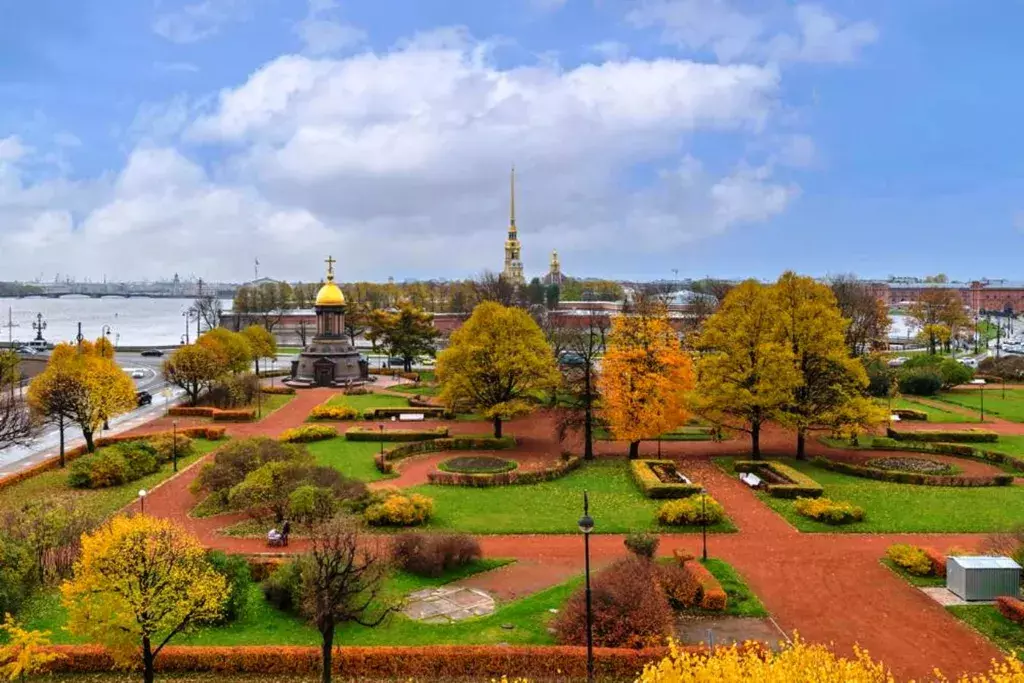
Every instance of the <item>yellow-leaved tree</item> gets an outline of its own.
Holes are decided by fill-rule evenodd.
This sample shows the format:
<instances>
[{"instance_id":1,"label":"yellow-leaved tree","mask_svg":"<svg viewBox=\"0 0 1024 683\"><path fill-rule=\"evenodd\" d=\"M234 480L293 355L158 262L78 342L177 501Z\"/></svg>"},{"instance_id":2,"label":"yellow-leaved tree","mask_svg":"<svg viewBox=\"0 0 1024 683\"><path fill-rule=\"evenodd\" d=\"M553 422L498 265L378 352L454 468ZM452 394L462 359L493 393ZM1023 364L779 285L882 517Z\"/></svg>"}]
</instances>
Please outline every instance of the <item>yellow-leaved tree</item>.
<instances>
[{"instance_id":1,"label":"yellow-leaved tree","mask_svg":"<svg viewBox=\"0 0 1024 683\"><path fill-rule=\"evenodd\" d=\"M165 379L185 390L191 405L196 405L201 394L209 390L213 384L227 373L221 357L212 344L195 343L178 347L169 358L163 362L162 369Z\"/></svg>"},{"instance_id":2,"label":"yellow-leaved tree","mask_svg":"<svg viewBox=\"0 0 1024 683\"><path fill-rule=\"evenodd\" d=\"M777 416L782 407L788 403L801 380L795 364L792 348L780 339L778 329L781 312L772 288L748 279L729 291L718 310L706 320L694 347L701 351L697 365L697 385L693 401L695 412L728 429L751 434L753 458L760 458L760 432L764 423Z\"/></svg>"},{"instance_id":3,"label":"yellow-leaved tree","mask_svg":"<svg viewBox=\"0 0 1024 683\"><path fill-rule=\"evenodd\" d=\"M259 373L259 363L261 359L266 359L271 360L277 357L277 345L276 338L266 328L261 325L250 325L243 330L241 334L245 337L249 344L251 355L256 365L256 372Z\"/></svg>"},{"instance_id":4,"label":"yellow-leaved tree","mask_svg":"<svg viewBox=\"0 0 1024 683\"><path fill-rule=\"evenodd\" d=\"M42 671L51 663L63 657L63 655L49 650L51 632L26 629L18 624L11 615L7 614L0 628L6 635L7 644L0 646L0 675L11 681L25 681L27 676Z\"/></svg>"},{"instance_id":5,"label":"yellow-leaved tree","mask_svg":"<svg viewBox=\"0 0 1024 683\"><path fill-rule=\"evenodd\" d=\"M248 339L242 333L234 332L223 327L219 327L207 331L198 339L197 343L206 347L216 354L224 371L236 374L248 371L253 360L253 351Z\"/></svg>"},{"instance_id":6,"label":"yellow-leaved tree","mask_svg":"<svg viewBox=\"0 0 1024 683\"><path fill-rule=\"evenodd\" d=\"M154 661L166 644L175 636L195 625L215 620L220 614L229 592L225 577L212 567L199 540L171 521L138 515L133 517L117 516L95 532L82 535L81 557L75 565L73 578L61 586L63 603L68 612L68 629L73 633L91 638L109 648L116 660L124 664L136 662L141 653L144 682L154 681Z\"/></svg>"},{"instance_id":7,"label":"yellow-leaved tree","mask_svg":"<svg viewBox=\"0 0 1024 683\"><path fill-rule=\"evenodd\" d=\"M598 382L602 398L602 412L608 422L611 433L616 439L630 442L629 458L638 458L640 440L656 437L681 425L687 417L687 395L694 385L693 365L688 354L683 351L675 331L670 326L664 306L646 301L639 309L614 318Z\"/></svg>"},{"instance_id":8,"label":"yellow-leaved tree","mask_svg":"<svg viewBox=\"0 0 1024 683\"><path fill-rule=\"evenodd\" d=\"M805 459L806 432L817 429L829 429L835 432L856 432L885 420L885 412L865 395L868 379L863 363L850 356L846 340L846 331L849 321L842 317L832 290L826 284L786 271L771 288L778 306L778 332L780 341L791 349L793 362L800 379L789 400L782 405L777 415L780 423L795 430L797 434L796 458Z\"/></svg>"},{"instance_id":9,"label":"yellow-leaved tree","mask_svg":"<svg viewBox=\"0 0 1024 683\"><path fill-rule=\"evenodd\" d=\"M528 413L532 408L538 392L546 391L557 384L560 380L552 350L537 323L522 309L506 307L495 302L484 302L477 306L468 320L452 334L449 347L438 356L437 378L442 388L441 397L451 408L467 406L493 420L495 437L502 437L502 420Z\"/></svg>"}]
</instances>

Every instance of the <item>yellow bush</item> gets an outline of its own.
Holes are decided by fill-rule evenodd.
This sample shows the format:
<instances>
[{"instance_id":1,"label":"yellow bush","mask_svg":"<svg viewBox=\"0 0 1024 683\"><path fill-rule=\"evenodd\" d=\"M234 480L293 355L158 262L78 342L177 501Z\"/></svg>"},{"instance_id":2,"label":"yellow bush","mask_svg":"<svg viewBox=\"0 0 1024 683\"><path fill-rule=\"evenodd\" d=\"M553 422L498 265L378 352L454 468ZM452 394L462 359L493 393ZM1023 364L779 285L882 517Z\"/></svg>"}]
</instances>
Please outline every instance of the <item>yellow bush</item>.
<instances>
[{"instance_id":1,"label":"yellow bush","mask_svg":"<svg viewBox=\"0 0 1024 683\"><path fill-rule=\"evenodd\" d=\"M795 502L794 509L798 514L827 524L836 525L846 524L863 520L864 516L864 509L845 501L833 501L827 498L808 498L798 497Z\"/></svg>"},{"instance_id":2,"label":"yellow bush","mask_svg":"<svg viewBox=\"0 0 1024 683\"><path fill-rule=\"evenodd\" d=\"M927 576L933 574L933 565L925 550L917 546L906 544L894 544L887 549L886 554L893 563L910 573L921 576Z\"/></svg>"},{"instance_id":3,"label":"yellow bush","mask_svg":"<svg viewBox=\"0 0 1024 683\"><path fill-rule=\"evenodd\" d=\"M364 516L368 524L379 526L415 526L425 523L431 516L433 512L433 499L419 494L406 495L393 489L387 489L374 494L374 501L364 510Z\"/></svg>"},{"instance_id":4,"label":"yellow bush","mask_svg":"<svg viewBox=\"0 0 1024 683\"><path fill-rule=\"evenodd\" d=\"M695 525L706 524L713 525L721 521L725 515L723 507L713 498L706 494L699 494L685 498L672 500L663 504L659 509L657 515L658 519L662 524L670 526Z\"/></svg>"},{"instance_id":5,"label":"yellow bush","mask_svg":"<svg viewBox=\"0 0 1024 683\"><path fill-rule=\"evenodd\" d=\"M333 405L321 404L313 408L309 415L309 420L335 420L339 421L359 419L362 415L355 409L345 405Z\"/></svg>"}]
</instances>

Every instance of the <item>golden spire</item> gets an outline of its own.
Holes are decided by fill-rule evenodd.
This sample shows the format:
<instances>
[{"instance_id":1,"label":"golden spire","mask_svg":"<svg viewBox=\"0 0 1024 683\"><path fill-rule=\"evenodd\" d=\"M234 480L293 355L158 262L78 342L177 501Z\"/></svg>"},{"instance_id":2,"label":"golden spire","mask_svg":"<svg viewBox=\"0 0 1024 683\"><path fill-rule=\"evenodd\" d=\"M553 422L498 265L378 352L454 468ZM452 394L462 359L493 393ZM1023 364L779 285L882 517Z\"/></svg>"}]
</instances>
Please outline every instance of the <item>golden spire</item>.
<instances>
[{"instance_id":1,"label":"golden spire","mask_svg":"<svg viewBox=\"0 0 1024 683\"><path fill-rule=\"evenodd\" d=\"M511 201L510 202L510 231L515 231L515 169L513 164L511 171L510 194Z\"/></svg>"}]
</instances>

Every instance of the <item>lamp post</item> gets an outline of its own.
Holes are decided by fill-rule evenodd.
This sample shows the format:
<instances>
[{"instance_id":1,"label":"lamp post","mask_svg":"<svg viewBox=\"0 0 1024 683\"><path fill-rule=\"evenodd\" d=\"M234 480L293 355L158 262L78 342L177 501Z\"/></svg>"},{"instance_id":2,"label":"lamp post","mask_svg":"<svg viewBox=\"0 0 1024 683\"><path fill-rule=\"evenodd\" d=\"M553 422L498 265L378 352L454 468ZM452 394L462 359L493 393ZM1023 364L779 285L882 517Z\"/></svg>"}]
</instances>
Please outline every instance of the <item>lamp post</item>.
<instances>
[{"instance_id":1,"label":"lamp post","mask_svg":"<svg viewBox=\"0 0 1024 683\"><path fill-rule=\"evenodd\" d=\"M585 586L586 620L587 671L587 683L594 683L594 670L592 624L592 603L590 579L589 536L593 531L595 524L593 519L589 514L588 492L584 491L583 506L583 515L578 522L578 527L584 536L585 554Z\"/></svg>"},{"instance_id":2,"label":"lamp post","mask_svg":"<svg viewBox=\"0 0 1024 683\"><path fill-rule=\"evenodd\" d=\"M185 345L190 343L189 333L190 333L189 325L190 317L190 309L181 312L184 319L184 328L185 332L184 336L185 340Z\"/></svg>"},{"instance_id":3,"label":"lamp post","mask_svg":"<svg viewBox=\"0 0 1024 683\"><path fill-rule=\"evenodd\" d=\"M971 384L979 386L980 398L980 422L984 422L984 387L986 383L985 379L978 378L971 380Z\"/></svg>"},{"instance_id":4,"label":"lamp post","mask_svg":"<svg viewBox=\"0 0 1024 683\"><path fill-rule=\"evenodd\" d=\"M172 451L173 473L178 471L177 457L176 434L176 424L177 426L176 420L172 422Z\"/></svg>"},{"instance_id":5,"label":"lamp post","mask_svg":"<svg viewBox=\"0 0 1024 683\"><path fill-rule=\"evenodd\" d=\"M384 445L384 426L383 422L378 424L380 436L380 455L383 463Z\"/></svg>"},{"instance_id":6,"label":"lamp post","mask_svg":"<svg viewBox=\"0 0 1024 683\"><path fill-rule=\"evenodd\" d=\"M145 509L144 507L145 503L145 499L147 495L147 491L144 489L140 489L138 493L139 498L140 502L141 514L145 514Z\"/></svg>"},{"instance_id":7,"label":"lamp post","mask_svg":"<svg viewBox=\"0 0 1024 683\"><path fill-rule=\"evenodd\" d=\"M702 506L701 504L702 512L701 516L702 522L702 558L705 562L708 558L707 549L707 528L706 503L707 491L702 487L700 492Z\"/></svg>"}]
</instances>

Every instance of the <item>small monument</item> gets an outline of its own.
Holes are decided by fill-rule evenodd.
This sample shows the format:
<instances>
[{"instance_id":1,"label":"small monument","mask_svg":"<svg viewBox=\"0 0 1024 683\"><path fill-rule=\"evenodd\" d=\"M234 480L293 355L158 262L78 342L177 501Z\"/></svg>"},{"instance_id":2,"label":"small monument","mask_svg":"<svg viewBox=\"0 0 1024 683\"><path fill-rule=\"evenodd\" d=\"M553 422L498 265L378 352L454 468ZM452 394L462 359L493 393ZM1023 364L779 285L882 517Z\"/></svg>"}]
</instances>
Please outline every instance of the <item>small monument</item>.
<instances>
[{"instance_id":1,"label":"small monument","mask_svg":"<svg viewBox=\"0 0 1024 683\"><path fill-rule=\"evenodd\" d=\"M340 288L334 281L334 259L329 255L326 281L317 294L314 306L317 326L316 333L310 344L299 355L299 360L292 361L291 376L285 382L288 386L299 387L326 386L350 386L364 382L368 376L368 364L352 345L345 334L344 315L346 306L344 296Z\"/></svg>"}]
</instances>

